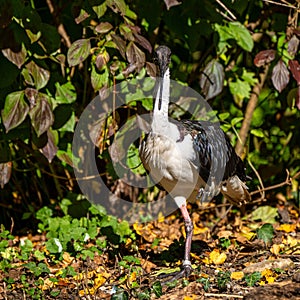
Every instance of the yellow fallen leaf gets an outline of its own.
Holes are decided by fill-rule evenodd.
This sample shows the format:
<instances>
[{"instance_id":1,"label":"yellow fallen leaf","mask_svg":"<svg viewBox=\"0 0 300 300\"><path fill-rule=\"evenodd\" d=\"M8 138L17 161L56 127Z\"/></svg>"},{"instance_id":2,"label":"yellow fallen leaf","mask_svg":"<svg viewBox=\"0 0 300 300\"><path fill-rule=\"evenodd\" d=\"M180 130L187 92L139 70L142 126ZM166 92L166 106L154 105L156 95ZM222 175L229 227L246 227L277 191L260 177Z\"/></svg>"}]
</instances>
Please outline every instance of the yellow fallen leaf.
<instances>
[{"instance_id":1,"label":"yellow fallen leaf","mask_svg":"<svg viewBox=\"0 0 300 300\"><path fill-rule=\"evenodd\" d=\"M136 272L132 272L129 277L128 280L130 284L131 284L136 281L137 277L137 276Z\"/></svg>"},{"instance_id":2,"label":"yellow fallen leaf","mask_svg":"<svg viewBox=\"0 0 300 300\"><path fill-rule=\"evenodd\" d=\"M184 296L183 300L196 300L197 298L197 296L193 294L192 296Z\"/></svg>"},{"instance_id":3,"label":"yellow fallen leaf","mask_svg":"<svg viewBox=\"0 0 300 300\"><path fill-rule=\"evenodd\" d=\"M284 232L288 233L296 231L297 224L283 224L281 225L275 229L279 231L284 231Z\"/></svg>"},{"instance_id":4,"label":"yellow fallen leaf","mask_svg":"<svg viewBox=\"0 0 300 300\"><path fill-rule=\"evenodd\" d=\"M165 218L163 214L161 213L163 212L159 212L158 216L158 220L157 220L159 223L164 222Z\"/></svg>"},{"instance_id":5,"label":"yellow fallen leaf","mask_svg":"<svg viewBox=\"0 0 300 300\"><path fill-rule=\"evenodd\" d=\"M281 247L279 244L273 244L271 248L270 249L271 253L276 254L274 255L278 255L280 253Z\"/></svg>"},{"instance_id":6,"label":"yellow fallen leaf","mask_svg":"<svg viewBox=\"0 0 300 300\"><path fill-rule=\"evenodd\" d=\"M239 280L243 279L244 275L245 274L241 271L237 272L232 272L230 278L231 276L231 279L235 280Z\"/></svg>"},{"instance_id":7,"label":"yellow fallen leaf","mask_svg":"<svg viewBox=\"0 0 300 300\"><path fill-rule=\"evenodd\" d=\"M224 263L227 257L225 253L224 252L220 253L221 252L217 249L215 249L210 253L209 257L211 262L212 261L215 264L217 265L222 264Z\"/></svg>"},{"instance_id":8,"label":"yellow fallen leaf","mask_svg":"<svg viewBox=\"0 0 300 300\"><path fill-rule=\"evenodd\" d=\"M106 282L107 278L105 277L101 274L97 274L97 276L94 280L94 288L97 289L101 286Z\"/></svg>"},{"instance_id":9,"label":"yellow fallen leaf","mask_svg":"<svg viewBox=\"0 0 300 300\"><path fill-rule=\"evenodd\" d=\"M266 269L262 271L261 274L261 275L265 277L266 281L269 283L273 283L276 279L277 275L273 271L269 269Z\"/></svg>"},{"instance_id":10,"label":"yellow fallen leaf","mask_svg":"<svg viewBox=\"0 0 300 300\"><path fill-rule=\"evenodd\" d=\"M193 222L194 230L193 228L193 233L194 235L198 235L206 232L209 230L207 227L200 227L196 225L198 224L194 223Z\"/></svg>"}]
</instances>

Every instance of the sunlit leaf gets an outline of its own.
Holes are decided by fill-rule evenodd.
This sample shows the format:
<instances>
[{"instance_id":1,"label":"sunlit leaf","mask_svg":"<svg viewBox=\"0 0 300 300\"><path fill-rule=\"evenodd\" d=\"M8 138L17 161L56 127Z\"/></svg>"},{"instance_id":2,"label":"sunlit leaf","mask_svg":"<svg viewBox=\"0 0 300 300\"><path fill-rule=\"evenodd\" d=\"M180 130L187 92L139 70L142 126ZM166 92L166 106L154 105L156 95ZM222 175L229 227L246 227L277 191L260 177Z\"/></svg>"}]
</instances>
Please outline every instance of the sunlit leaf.
<instances>
[{"instance_id":1,"label":"sunlit leaf","mask_svg":"<svg viewBox=\"0 0 300 300\"><path fill-rule=\"evenodd\" d=\"M75 20L76 24L79 24L85 20L90 16L84 9L81 9L78 17L75 18Z\"/></svg>"},{"instance_id":2,"label":"sunlit leaf","mask_svg":"<svg viewBox=\"0 0 300 300\"><path fill-rule=\"evenodd\" d=\"M32 121L32 125L36 132L38 137L48 130L53 123L54 122L54 118L53 113L51 107L49 103L48 96L44 94L40 93L39 92L36 102L35 106L31 109L30 108L29 114Z\"/></svg>"},{"instance_id":3,"label":"sunlit leaf","mask_svg":"<svg viewBox=\"0 0 300 300\"><path fill-rule=\"evenodd\" d=\"M262 240L266 243L267 243L271 242L274 236L274 229L272 225L267 223L267 224L262 225L257 231L257 234L258 238Z\"/></svg>"},{"instance_id":4,"label":"sunlit leaf","mask_svg":"<svg viewBox=\"0 0 300 300\"><path fill-rule=\"evenodd\" d=\"M210 261L213 263L217 265L222 264L224 263L227 257L225 253L223 252L219 253L221 252L217 249L214 249L209 255Z\"/></svg>"},{"instance_id":5,"label":"sunlit leaf","mask_svg":"<svg viewBox=\"0 0 300 300\"><path fill-rule=\"evenodd\" d=\"M239 280L243 279L244 275L245 274L241 271L236 271L238 272L232 272L230 278L231 276L231 279L235 280Z\"/></svg>"},{"instance_id":6,"label":"sunlit leaf","mask_svg":"<svg viewBox=\"0 0 300 300\"><path fill-rule=\"evenodd\" d=\"M276 228L276 230L281 231L288 232L286 233L294 232L296 231L297 225L298 224L281 224L280 226Z\"/></svg>"},{"instance_id":7,"label":"sunlit leaf","mask_svg":"<svg viewBox=\"0 0 300 300\"><path fill-rule=\"evenodd\" d=\"M24 98L24 91L18 91L12 93L8 95L7 96L5 100L4 108L1 113L2 117L2 120L7 132L12 129L16 127L23 122L27 115L29 110L29 107Z\"/></svg>"},{"instance_id":8,"label":"sunlit leaf","mask_svg":"<svg viewBox=\"0 0 300 300\"><path fill-rule=\"evenodd\" d=\"M168 10L172 7L175 6L179 5L182 3L176 0L164 0L165 3Z\"/></svg>"},{"instance_id":9,"label":"sunlit leaf","mask_svg":"<svg viewBox=\"0 0 300 300\"><path fill-rule=\"evenodd\" d=\"M0 186L3 190L5 183L6 185L9 181L11 176L12 166L12 162L8 161L10 162L0 163Z\"/></svg>"},{"instance_id":10,"label":"sunlit leaf","mask_svg":"<svg viewBox=\"0 0 300 300\"><path fill-rule=\"evenodd\" d=\"M217 60L213 59L207 64L202 73L200 77L200 86L205 96L205 99L208 100L214 97L220 93L222 93L221 92L223 88L224 80L225 75L223 66Z\"/></svg>"},{"instance_id":11,"label":"sunlit leaf","mask_svg":"<svg viewBox=\"0 0 300 300\"><path fill-rule=\"evenodd\" d=\"M264 134L262 130L260 129L253 129L251 130L251 134L252 134L257 137L262 137L260 138L264 137Z\"/></svg>"},{"instance_id":12,"label":"sunlit leaf","mask_svg":"<svg viewBox=\"0 0 300 300\"><path fill-rule=\"evenodd\" d=\"M251 215L251 219L255 221L256 220L260 220L263 222L272 224L276 222L276 219L274 218L278 217L278 213L277 209L270 206L261 206L254 210Z\"/></svg>"},{"instance_id":13,"label":"sunlit leaf","mask_svg":"<svg viewBox=\"0 0 300 300\"><path fill-rule=\"evenodd\" d=\"M57 103L63 103L61 104L69 103L73 103L75 100L76 102L76 97L77 97L75 88L71 82L67 82L67 83L61 85L59 82L56 82L55 85L56 88L55 99Z\"/></svg>"},{"instance_id":14,"label":"sunlit leaf","mask_svg":"<svg viewBox=\"0 0 300 300\"><path fill-rule=\"evenodd\" d=\"M245 26L238 22L231 22L228 24L229 28L229 29L233 37L236 41L239 46L245 50L250 52L251 51L252 51L254 44L253 40L249 31Z\"/></svg>"},{"instance_id":15,"label":"sunlit leaf","mask_svg":"<svg viewBox=\"0 0 300 300\"><path fill-rule=\"evenodd\" d=\"M275 58L276 51L272 49L268 49L270 50L264 50L257 53L254 59L254 64L258 67L260 67L274 60Z\"/></svg>"},{"instance_id":16,"label":"sunlit leaf","mask_svg":"<svg viewBox=\"0 0 300 300\"><path fill-rule=\"evenodd\" d=\"M237 79L236 81L230 81L229 84L229 88L231 93L236 97L238 103L239 102L243 100L243 99L248 98L250 97L251 87L249 83L238 78Z\"/></svg>"},{"instance_id":17,"label":"sunlit leaf","mask_svg":"<svg viewBox=\"0 0 300 300\"><path fill-rule=\"evenodd\" d=\"M106 0L106 5L110 7L115 13L121 13L121 15L125 15L126 13L126 4L124 0Z\"/></svg>"},{"instance_id":18,"label":"sunlit leaf","mask_svg":"<svg viewBox=\"0 0 300 300\"><path fill-rule=\"evenodd\" d=\"M101 71L97 71L94 65L92 66L91 79L91 83L95 91L97 91L99 90L108 82L109 74L107 67L103 67Z\"/></svg>"},{"instance_id":19,"label":"sunlit leaf","mask_svg":"<svg viewBox=\"0 0 300 300\"><path fill-rule=\"evenodd\" d=\"M103 22L99 23L95 28L95 30L98 34L99 33L103 34L108 32L114 27L108 22Z\"/></svg>"},{"instance_id":20,"label":"sunlit leaf","mask_svg":"<svg viewBox=\"0 0 300 300\"><path fill-rule=\"evenodd\" d=\"M67 61L68 59L69 66L75 66L79 64L85 60L89 55L90 54L91 44L89 39L80 39L76 41L75 41L68 50L67 57Z\"/></svg>"},{"instance_id":21,"label":"sunlit leaf","mask_svg":"<svg viewBox=\"0 0 300 300\"><path fill-rule=\"evenodd\" d=\"M25 46L22 43L22 46L21 51L17 52L17 53L12 51L12 50L8 48L2 50L3 55L10 61L16 65L20 70L21 66L25 63L26 58L26 54L27 54Z\"/></svg>"},{"instance_id":22,"label":"sunlit leaf","mask_svg":"<svg viewBox=\"0 0 300 300\"><path fill-rule=\"evenodd\" d=\"M290 77L289 72L284 62L280 59L276 65L274 67L272 73L272 77L271 77L274 87L280 92L287 86Z\"/></svg>"},{"instance_id":23,"label":"sunlit leaf","mask_svg":"<svg viewBox=\"0 0 300 300\"><path fill-rule=\"evenodd\" d=\"M97 6L93 6L92 8L97 15L98 18L100 19L105 13L107 9L107 7L106 2L101 3L103 4Z\"/></svg>"},{"instance_id":24,"label":"sunlit leaf","mask_svg":"<svg viewBox=\"0 0 300 300\"><path fill-rule=\"evenodd\" d=\"M107 51L103 51L105 52L102 52L97 55L95 63L99 71L100 70L102 69L104 65L106 65L110 59L110 57Z\"/></svg>"}]
</instances>

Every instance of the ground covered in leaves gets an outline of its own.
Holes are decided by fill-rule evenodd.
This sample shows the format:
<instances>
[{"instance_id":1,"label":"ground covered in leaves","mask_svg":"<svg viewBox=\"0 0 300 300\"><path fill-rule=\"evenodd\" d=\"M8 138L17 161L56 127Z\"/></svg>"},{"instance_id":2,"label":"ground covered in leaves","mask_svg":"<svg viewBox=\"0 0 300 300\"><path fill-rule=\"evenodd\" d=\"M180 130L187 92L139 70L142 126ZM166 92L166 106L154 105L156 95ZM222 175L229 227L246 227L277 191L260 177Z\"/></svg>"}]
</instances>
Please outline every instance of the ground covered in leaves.
<instances>
[{"instance_id":1,"label":"ground covered in leaves","mask_svg":"<svg viewBox=\"0 0 300 300\"><path fill-rule=\"evenodd\" d=\"M58 239L54 239L59 251L54 255L49 252L54 245L49 244L49 237L44 234L23 237L11 236L8 230L1 229L0 299L147 299L181 299L185 300L202 299L300 299L300 232L299 211L295 204L280 200L276 205L262 205L248 209L244 214L238 209L233 209L223 217L225 206L209 204L203 208L189 207L194 221L194 233L192 249L192 262L194 271L189 278L173 282L167 282L160 278L161 274L167 274L179 269L183 254L184 242L184 224L178 212L166 218L162 217L157 221L144 224L134 224L132 230L133 234L120 245L105 243L105 239L86 239L85 247L75 254L74 249L64 251Z\"/></svg>"}]
</instances>

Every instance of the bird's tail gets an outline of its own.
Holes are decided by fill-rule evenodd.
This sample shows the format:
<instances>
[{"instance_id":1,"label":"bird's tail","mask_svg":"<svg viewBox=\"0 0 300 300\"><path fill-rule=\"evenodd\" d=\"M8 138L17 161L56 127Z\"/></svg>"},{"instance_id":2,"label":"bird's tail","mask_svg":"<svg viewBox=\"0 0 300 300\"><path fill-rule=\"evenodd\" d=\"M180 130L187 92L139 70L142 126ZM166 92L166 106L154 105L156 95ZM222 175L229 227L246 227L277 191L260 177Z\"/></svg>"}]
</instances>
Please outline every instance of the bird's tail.
<instances>
[{"instance_id":1,"label":"bird's tail","mask_svg":"<svg viewBox=\"0 0 300 300\"><path fill-rule=\"evenodd\" d=\"M221 192L225 197L227 199L234 204L240 206L251 201L251 197L248 191L248 188L244 182L240 180L240 179L236 174L235 176L228 178L223 184L221 188Z\"/></svg>"}]
</instances>

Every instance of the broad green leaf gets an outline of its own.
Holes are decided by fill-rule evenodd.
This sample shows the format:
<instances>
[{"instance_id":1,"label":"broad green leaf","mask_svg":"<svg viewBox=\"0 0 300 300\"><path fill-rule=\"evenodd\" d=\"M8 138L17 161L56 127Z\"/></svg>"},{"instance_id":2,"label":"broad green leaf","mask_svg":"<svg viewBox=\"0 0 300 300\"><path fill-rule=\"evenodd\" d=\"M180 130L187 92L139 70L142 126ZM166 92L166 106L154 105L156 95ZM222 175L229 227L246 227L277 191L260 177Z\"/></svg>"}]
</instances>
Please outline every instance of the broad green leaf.
<instances>
[{"instance_id":1,"label":"broad green leaf","mask_svg":"<svg viewBox=\"0 0 300 300\"><path fill-rule=\"evenodd\" d=\"M274 229L272 225L267 223L267 224L262 225L262 227L257 230L257 234L258 238L262 240L266 243L267 243L271 242L273 237L274 237Z\"/></svg>"},{"instance_id":2,"label":"broad green leaf","mask_svg":"<svg viewBox=\"0 0 300 300\"><path fill-rule=\"evenodd\" d=\"M245 50L249 52L252 51L254 44L253 40L249 31L245 26L238 22L230 22L228 25L231 32L237 42L237 44Z\"/></svg>"},{"instance_id":3,"label":"broad green leaf","mask_svg":"<svg viewBox=\"0 0 300 300\"><path fill-rule=\"evenodd\" d=\"M7 132L12 129L16 127L22 123L26 117L29 111L29 107L25 100L24 99L24 91L19 91L8 94L5 100L4 108L1 113L2 117L2 120Z\"/></svg>"},{"instance_id":4,"label":"broad green leaf","mask_svg":"<svg viewBox=\"0 0 300 300\"><path fill-rule=\"evenodd\" d=\"M61 86L59 82L56 82L55 86L56 88L55 99L57 103L63 103L61 104L69 103L73 103L75 100L76 102L76 97L77 97L75 88L71 82L68 82L62 85Z\"/></svg>"},{"instance_id":5,"label":"broad green leaf","mask_svg":"<svg viewBox=\"0 0 300 300\"><path fill-rule=\"evenodd\" d=\"M256 220L260 220L263 222L273 224L276 222L275 218L279 216L278 215L277 209L270 206L261 206L254 210L251 215L251 219L255 221Z\"/></svg>"},{"instance_id":6,"label":"broad green leaf","mask_svg":"<svg viewBox=\"0 0 300 300\"><path fill-rule=\"evenodd\" d=\"M79 39L73 43L69 49L67 55L67 59L70 67L71 66L75 66L79 64L85 60L89 55L90 54L91 44L89 39Z\"/></svg>"},{"instance_id":7,"label":"broad green leaf","mask_svg":"<svg viewBox=\"0 0 300 300\"><path fill-rule=\"evenodd\" d=\"M159 281L155 282L152 286L152 288L156 296L157 298L158 296L158 298L162 296L162 286L160 282Z\"/></svg>"},{"instance_id":8,"label":"broad green leaf","mask_svg":"<svg viewBox=\"0 0 300 300\"><path fill-rule=\"evenodd\" d=\"M28 63L22 71L22 74L27 84L34 86L38 90L46 86L50 78L50 72L47 70L39 66L33 61L32 61Z\"/></svg>"},{"instance_id":9,"label":"broad green leaf","mask_svg":"<svg viewBox=\"0 0 300 300\"><path fill-rule=\"evenodd\" d=\"M230 113L228 112L224 112L226 113L222 113L218 115L219 119L222 121L223 121L229 117L230 115Z\"/></svg>"},{"instance_id":10,"label":"broad green leaf","mask_svg":"<svg viewBox=\"0 0 300 300\"><path fill-rule=\"evenodd\" d=\"M93 66L92 64L91 81L92 85L95 91L99 91L104 85L108 83L109 78L109 74L108 69L106 66L103 67L101 71L97 71L94 64Z\"/></svg>"},{"instance_id":11,"label":"broad green leaf","mask_svg":"<svg viewBox=\"0 0 300 300\"><path fill-rule=\"evenodd\" d=\"M232 95L236 96L239 102L245 98L249 98L250 97L251 87L249 83L241 80L238 78L237 80L233 82L234 81L229 82L229 88Z\"/></svg>"},{"instance_id":12,"label":"broad green leaf","mask_svg":"<svg viewBox=\"0 0 300 300\"><path fill-rule=\"evenodd\" d=\"M48 130L53 123L54 122L54 118L53 113L51 107L49 103L48 96L45 94L39 93L37 99L36 97L36 102L32 109L30 109L29 114L32 121L32 125L36 132L38 137Z\"/></svg>"}]
</instances>

